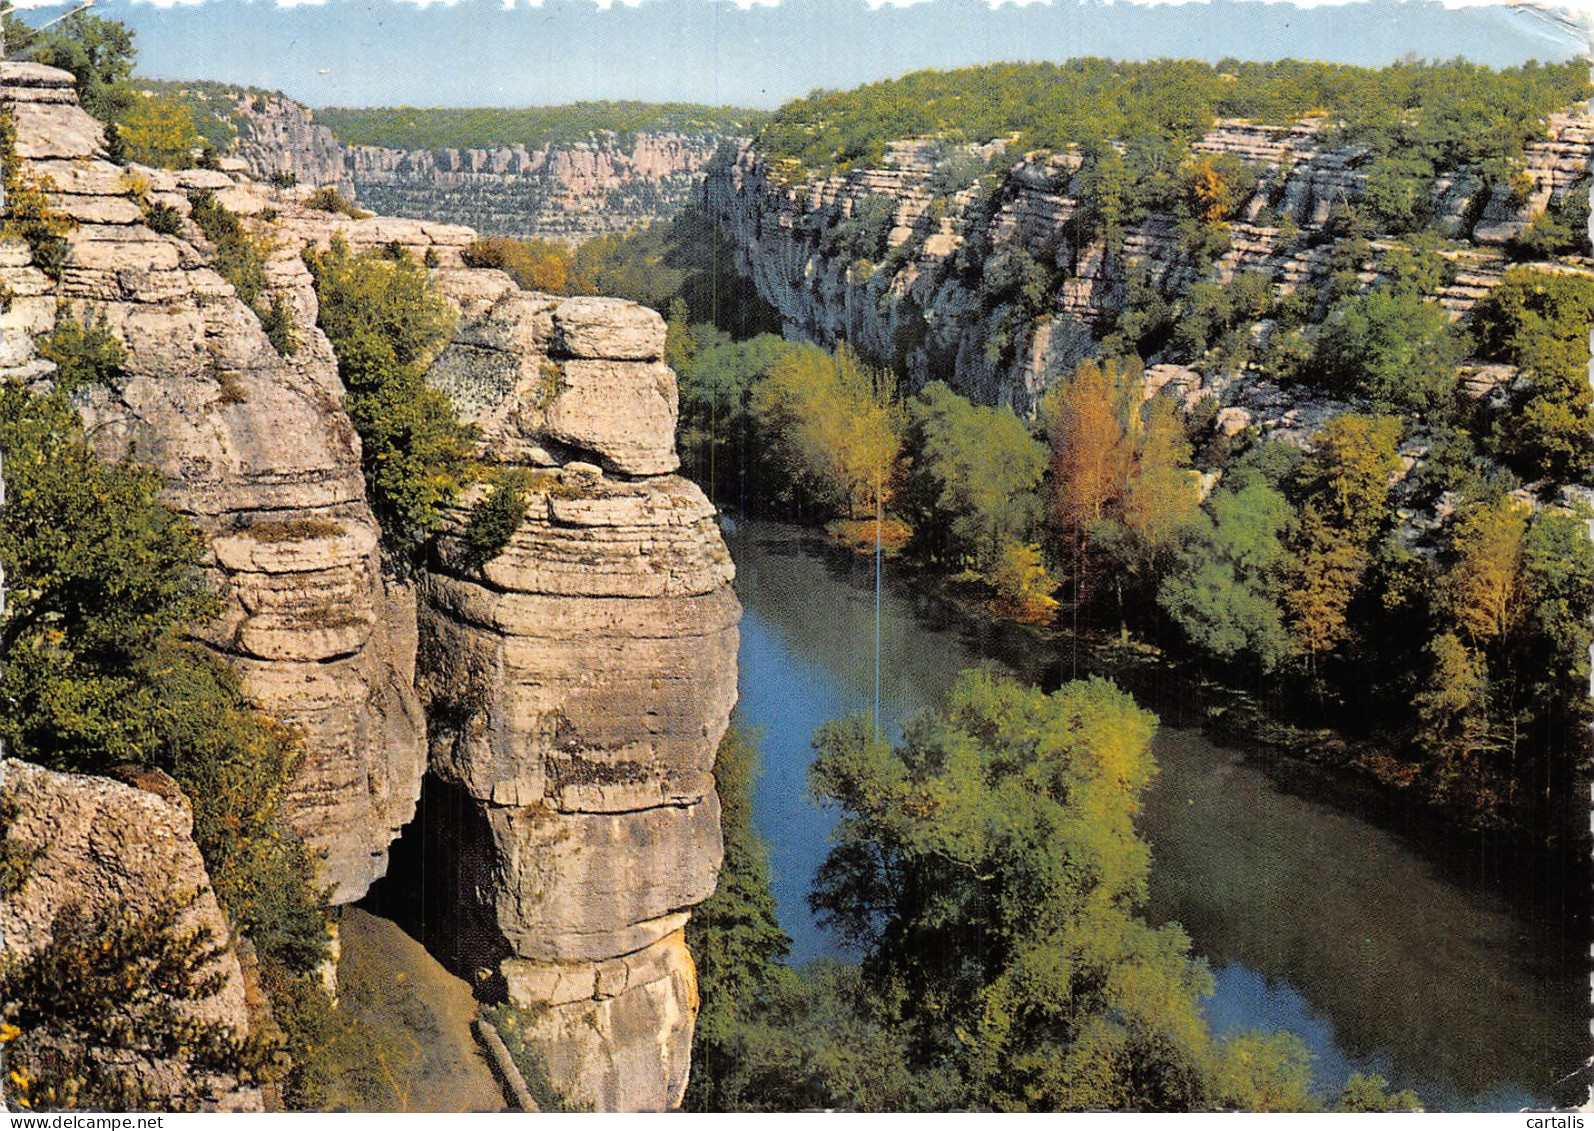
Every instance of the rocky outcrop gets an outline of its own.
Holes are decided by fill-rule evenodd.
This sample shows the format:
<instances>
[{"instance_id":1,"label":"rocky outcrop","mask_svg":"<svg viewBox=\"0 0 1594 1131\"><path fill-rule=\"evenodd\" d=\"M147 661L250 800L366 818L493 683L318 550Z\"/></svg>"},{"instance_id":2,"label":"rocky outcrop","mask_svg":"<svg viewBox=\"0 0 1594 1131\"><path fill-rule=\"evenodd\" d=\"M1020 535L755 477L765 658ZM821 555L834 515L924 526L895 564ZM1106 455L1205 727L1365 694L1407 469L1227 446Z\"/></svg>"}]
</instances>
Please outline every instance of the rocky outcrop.
<instances>
[{"instance_id":1,"label":"rocky outcrop","mask_svg":"<svg viewBox=\"0 0 1594 1131\"><path fill-rule=\"evenodd\" d=\"M192 808L173 780L157 771L145 771L138 786L93 776L58 773L15 759L0 760L0 809L9 815L1 835L26 855L25 878L16 891L0 896L0 940L9 956L24 957L51 943L58 915L74 908L90 918L105 915L131 920L156 914L163 899L194 897L174 924L179 931L207 930L221 954L205 972L219 978L219 988L207 998L169 1000L171 1012L195 1021L220 1025L243 1037L252 1030L244 977L225 916L219 907L192 835ZM177 1095L196 1083L204 1105L213 1110L260 1111L264 1106L259 1089L220 1074L192 1080L186 1061L134 1059L130 1052L124 1065L152 1095Z\"/></svg>"},{"instance_id":2,"label":"rocky outcrop","mask_svg":"<svg viewBox=\"0 0 1594 1131\"><path fill-rule=\"evenodd\" d=\"M34 346L64 309L104 322L125 348L124 372L109 385L73 394L90 435L108 458L134 458L162 475L164 497L211 536L207 567L226 609L200 636L241 672L250 698L304 732L304 764L287 804L293 823L319 851L337 903L358 899L388 868L392 840L402 864L423 869L428 945L486 994L535 1008L528 1030L546 1059L552 1083L580 1103L604 1109L664 1109L681 1100L698 998L682 930L692 907L712 892L722 853L711 763L735 698L738 605L731 591L732 566L705 496L675 472L676 378L663 360L664 322L633 303L524 293L501 272L466 268L461 251L476 238L466 227L315 211L306 187L272 187L220 171L123 168L103 159L99 127L77 107L68 74L25 64L3 64L0 91L18 119L18 156L77 225L58 280L37 269L23 243L0 245L0 282L10 289L0 374L41 382L54 372ZM301 250L334 242L420 259L458 310L457 329L427 375L482 432L481 459L525 475L527 514L501 553L480 563L460 538L484 485L448 513L432 566L404 584L385 574L341 385ZM192 194L206 192L271 242L263 296L251 307L214 268L214 251L190 216ZM256 312L275 300L289 313L290 332L272 344ZM157 205L175 212L177 234L157 234L144 220Z\"/></svg>"},{"instance_id":3,"label":"rocky outcrop","mask_svg":"<svg viewBox=\"0 0 1594 1131\"><path fill-rule=\"evenodd\" d=\"M17 117L18 153L28 174L51 186L55 206L78 222L58 282L28 264L25 246L10 246L0 276L17 297L1 318L8 373L38 377L50 368L34 355L31 339L48 331L60 310L104 321L126 348L121 378L78 394L86 429L107 459L133 458L161 473L166 501L195 520L213 539L207 566L227 609L202 637L240 671L249 698L304 731L304 766L288 804L293 823L325 857L322 876L339 903L358 898L385 869L386 847L412 814L424 761L422 718L403 637L413 620L413 594L382 579L375 521L366 502L357 437L340 407L342 390L328 344L314 327L314 305L300 262L298 352L279 355L254 312L212 266L207 243L191 223L178 235L161 235L142 223L145 202L167 203L186 215L191 189L243 195L222 172L128 170L103 159L101 127L76 105L69 74L33 65L6 63L0 71L0 95Z\"/></svg>"},{"instance_id":4,"label":"rocky outcrop","mask_svg":"<svg viewBox=\"0 0 1594 1131\"><path fill-rule=\"evenodd\" d=\"M1236 155L1257 169L1257 183L1228 230L1228 247L1210 267L1181 243L1173 218L1153 214L1110 249L1077 236L1079 157L1068 153L1002 157L1000 140L979 148L917 138L892 145L877 166L804 182L750 146L715 163L705 181L701 201L737 250L738 265L782 316L788 334L830 344L843 340L904 372L913 386L944 378L973 399L1033 412L1041 395L1091 349L1098 326L1122 303L1129 270L1175 287L1207 274L1224 281L1240 271L1265 271L1280 294L1319 282L1329 269L1333 245L1322 230L1335 204L1362 192L1361 151L1326 145L1320 120L1308 119L1287 127L1219 120L1192 148L1199 153ZM1437 296L1453 317L1462 317L1507 267L1496 248L1568 192L1586 190L1594 127L1582 112L1550 115L1547 138L1526 147L1525 166L1532 188L1519 200L1506 192L1478 201L1482 181L1467 169L1438 179L1431 189L1434 216L1452 236L1473 241L1446 250L1454 278ZM969 246L1019 250L1051 280L1046 309L1021 313L963 252ZM834 234L863 207L883 196L893 205L886 252L877 263ZM1006 180L995 195L956 170L988 164Z\"/></svg>"},{"instance_id":5,"label":"rocky outcrop","mask_svg":"<svg viewBox=\"0 0 1594 1131\"><path fill-rule=\"evenodd\" d=\"M274 93L239 91L231 113L239 132L234 155L243 161L249 174L263 181L291 179L301 184L338 186L352 196L345 165L345 151L331 130L317 122L310 108Z\"/></svg>"},{"instance_id":6,"label":"rocky outcrop","mask_svg":"<svg viewBox=\"0 0 1594 1131\"><path fill-rule=\"evenodd\" d=\"M474 564L459 536L467 511L452 513L425 583L421 630L422 681L429 695L437 805L422 804L427 848L455 861L433 945L516 1004L542 1006L527 1034L543 1049L552 1083L575 1100L600 1109L661 1109L679 1104L685 1082L697 988L681 935L689 909L713 891L721 850L711 762L735 700L738 604L731 590L732 565L702 491L674 474L674 379L662 360L665 325L654 312L613 300L551 298L440 273L440 281L458 296L467 321L430 373L485 431L484 453L529 470L527 516L499 556Z\"/></svg>"}]
</instances>

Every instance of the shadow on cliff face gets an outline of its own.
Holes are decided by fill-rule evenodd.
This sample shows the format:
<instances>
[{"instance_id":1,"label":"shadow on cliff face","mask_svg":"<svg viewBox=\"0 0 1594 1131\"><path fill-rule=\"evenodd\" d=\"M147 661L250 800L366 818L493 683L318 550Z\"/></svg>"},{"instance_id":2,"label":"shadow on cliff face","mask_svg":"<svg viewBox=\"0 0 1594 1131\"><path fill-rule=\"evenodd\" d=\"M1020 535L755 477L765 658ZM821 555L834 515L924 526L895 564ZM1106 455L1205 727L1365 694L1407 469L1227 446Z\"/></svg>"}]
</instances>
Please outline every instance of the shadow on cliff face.
<instances>
[{"instance_id":1,"label":"shadow on cliff face","mask_svg":"<svg viewBox=\"0 0 1594 1131\"><path fill-rule=\"evenodd\" d=\"M475 893L500 866L491 830L479 805L463 788L429 773L425 776L415 816L390 848L387 876L376 883L357 906L396 923L452 972L465 979L482 1000L500 1000L506 995L498 968L510 952L489 905L483 904Z\"/></svg>"}]
</instances>

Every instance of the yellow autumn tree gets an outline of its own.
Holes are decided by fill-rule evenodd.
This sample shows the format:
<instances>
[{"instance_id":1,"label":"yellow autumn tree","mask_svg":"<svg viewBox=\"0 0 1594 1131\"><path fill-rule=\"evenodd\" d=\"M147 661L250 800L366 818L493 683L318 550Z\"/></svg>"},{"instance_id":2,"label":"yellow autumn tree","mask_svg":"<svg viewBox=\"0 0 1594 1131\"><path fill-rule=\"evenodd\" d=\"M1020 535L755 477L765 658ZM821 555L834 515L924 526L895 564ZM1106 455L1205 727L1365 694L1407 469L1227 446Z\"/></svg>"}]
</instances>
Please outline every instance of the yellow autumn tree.
<instances>
[{"instance_id":1,"label":"yellow autumn tree","mask_svg":"<svg viewBox=\"0 0 1594 1131\"><path fill-rule=\"evenodd\" d=\"M1383 535L1391 519L1390 484L1400 465L1397 449L1402 427L1399 418L1352 413L1335 418L1315 439L1316 449L1301 470L1300 483L1302 501L1294 548L1296 565L1283 601L1298 649L1314 676L1321 660L1341 646L1350 634L1348 611L1365 578L1376 540Z\"/></svg>"},{"instance_id":2,"label":"yellow autumn tree","mask_svg":"<svg viewBox=\"0 0 1594 1131\"><path fill-rule=\"evenodd\" d=\"M1052 521L1070 556L1077 596L1087 589L1092 534L1122 499L1136 457L1131 429L1131 406L1138 403L1140 381L1138 366L1111 358L1102 363L1087 359L1049 395L1043 406L1051 448L1050 472Z\"/></svg>"},{"instance_id":3,"label":"yellow autumn tree","mask_svg":"<svg viewBox=\"0 0 1594 1131\"><path fill-rule=\"evenodd\" d=\"M1445 580L1446 603L1459 631L1474 647L1485 645L1512 632L1527 611L1529 595L1524 581L1523 564L1532 506L1526 503L1506 497L1470 508L1457 517L1451 538L1457 557Z\"/></svg>"},{"instance_id":4,"label":"yellow autumn tree","mask_svg":"<svg viewBox=\"0 0 1594 1131\"><path fill-rule=\"evenodd\" d=\"M903 415L890 374L863 364L845 344L833 354L812 345L787 351L753 391L752 408L770 442L770 457L786 475L791 488L822 508L846 518L869 517L890 498L901 445Z\"/></svg>"},{"instance_id":5,"label":"yellow autumn tree","mask_svg":"<svg viewBox=\"0 0 1594 1131\"><path fill-rule=\"evenodd\" d=\"M129 161L159 168L187 168L192 162L194 152L201 146L201 138L188 108L173 95L152 94L135 98L115 128Z\"/></svg>"}]
</instances>

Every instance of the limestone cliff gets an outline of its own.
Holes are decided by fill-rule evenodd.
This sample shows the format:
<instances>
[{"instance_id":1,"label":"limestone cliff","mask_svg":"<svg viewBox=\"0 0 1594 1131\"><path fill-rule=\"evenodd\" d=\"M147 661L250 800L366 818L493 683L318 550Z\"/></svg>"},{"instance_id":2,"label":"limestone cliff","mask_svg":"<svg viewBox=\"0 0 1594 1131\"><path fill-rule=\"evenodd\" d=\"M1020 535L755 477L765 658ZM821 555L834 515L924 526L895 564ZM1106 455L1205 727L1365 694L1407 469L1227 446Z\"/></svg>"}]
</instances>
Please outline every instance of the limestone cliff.
<instances>
[{"instance_id":1,"label":"limestone cliff","mask_svg":"<svg viewBox=\"0 0 1594 1131\"><path fill-rule=\"evenodd\" d=\"M261 181L337 187L345 197L383 215L464 223L485 234L550 239L574 245L599 235L622 232L673 216L689 199L722 138L691 133L639 132L622 135L599 131L586 140L540 146L506 145L482 148L391 148L363 145L347 146L307 107L278 93L211 82L155 84L185 101L224 156L224 162Z\"/></svg>"},{"instance_id":2,"label":"limestone cliff","mask_svg":"<svg viewBox=\"0 0 1594 1131\"><path fill-rule=\"evenodd\" d=\"M330 129L317 122L308 108L290 99L274 94L239 92L231 108L231 117L237 122L238 136L234 155L242 160L251 175L262 180L291 178L303 184L339 186L353 193L348 183L344 149Z\"/></svg>"},{"instance_id":3,"label":"limestone cliff","mask_svg":"<svg viewBox=\"0 0 1594 1131\"><path fill-rule=\"evenodd\" d=\"M305 205L306 189L273 188L223 171L126 169L103 158L101 128L78 108L68 74L35 65L1 64L0 99L14 111L24 173L45 181L57 208L78 220L58 281L36 268L24 243L0 246L0 282L9 288L0 376L45 381L53 370L33 345L64 309L104 320L126 349L122 377L75 395L90 435L108 458L132 457L162 474L165 498L210 534L209 570L227 610L201 637L241 671L250 698L304 730L305 763L288 803L292 821L325 856L322 875L339 903L359 899L388 868L389 846L404 828L401 855L424 846L425 890L444 899L426 918L433 949L490 995L538 1008L535 1032L555 1086L595 1108L663 1108L680 1102L696 1009L695 976L680 933L692 906L712 892L721 853L711 765L735 697L738 606L730 588L732 567L705 497L674 472L675 387L659 316L627 303L523 293L501 272L465 268L460 253L476 236L466 227L319 212ZM467 562L456 537L482 487L450 514L432 567L408 585L385 575L341 384L300 250L335 240L423 257L459 310L458 329L428 375L483 432L483 459L535 469L527 517L502 554L484 565ZM278 352L252 308L214 268L214 250L189 216L191 193L207 192L273 241L265 289L291 314L291 345ZM154 232L145 220L160 205L178 216L174 235Z\"/></svg>"},{"instance_id":4,"label":"limestone cliff","mask_svg":"<svg viewBox=\"0 0 1594 1131\"><path fill-rule=\"evenodd\" d=\"M974 399L1032 412L1040 395L1090 349L1096 327L1122 300L1127 271L1143 267L1155 281L1188 282L1198 274L1169 217L1154 214L1128 232L1120 247L1078 242L1075 223L1080 159L1072 154L1003 155L1003 143L956 147L931 139L909 139L891 146L878 166L793 184L753 145L715 164L705 182L702 200L738 251L738 265L783 317L789 333L830 344L843 339L904 371L915 386L940 377ZM1324 232L1333 204L1362 190L1357 151L1325 144L1319 119L1307 119L1289 127L1220 120L1192 147L1198 152L1235 154L1259 170L1254 194L1230 227L1228 248L1215 263L1218 279L1252 268L1266 271L1281 294L1323 277L1333 252ZM1453 316L1461 316L1499 277L1507 265L1496 248L1586 179L1594 149L1594 123L1582 112L1550 115L1548 137L1526 147L1525 166L1533 187L1520 202L1501 192L1483 200L1480 180L1466 172L1441 178L1432 186L1434 215L1453 238L1469 241L1446 252L1455 276L1438 297ZM1020 248L1053 275L1048 309L1002 344L1007 308L981 293L979 261L971 266L960 253L971 246ZM892 205L889 251L877 264L827 237L877 197ZM973 158L1006 175L1005 186L988 199L976 183L948 191L948 172Z\"/></svg>"},{"instance_id":5,"label":"limestone cliff","mask_svg":"<svg viewBox=\"0 0 1594 1131\"><path fill-rule=\"evenodd\" d=\"M357 146L346 151L344 179L365 207L393 215L464 222L487 234L550 239L573 245L600 235L622 232L673 216L688 200L719 143L718 139L666 134L638 134L628 141L608 134L589 142L563 143L530 150L522 146L481 149L405 150Z\"/></svg>"},{"instance_id":6,"label":"limestone cliff","mask_svg":"<svg viewBox=\"0 0 1594 1131\"><path fill-rule=\"evenodd\" d=\"M306 764L289 805L294 823L327 857L323 874L339 902L357 899L384 869L387 845L412 814L423 762L421 713L403 640L414 597L381 577L376 523L365 501L357 437L339 406L342 392L328 344L310 324L300 331L303 349L283 358L267 339L258 318L211 265L204 239L190 223L180 235L160 235L144 224L139 198L188 211L187 189L231 190L226 174L198 170L183 174L127 170L102 158L100 125L76 106L69 75L29 64L5 64L0 92L17 117L17 149L28 173L50 185L55 206L78 221L58 282L26 263L26 246L12 245L1 273L15 297L1 319L10 373L37 374L48 366L32 355L31 338L49 330L60 308L104 318L126 348L124 375L113 387L86 390L79 407L87 429L106 458L133 457L163 475L166 501L195 520L213 539L209 569L228 609L203 637L241 671L249 697L305 732Z\"/></svg>"}]
</instances>

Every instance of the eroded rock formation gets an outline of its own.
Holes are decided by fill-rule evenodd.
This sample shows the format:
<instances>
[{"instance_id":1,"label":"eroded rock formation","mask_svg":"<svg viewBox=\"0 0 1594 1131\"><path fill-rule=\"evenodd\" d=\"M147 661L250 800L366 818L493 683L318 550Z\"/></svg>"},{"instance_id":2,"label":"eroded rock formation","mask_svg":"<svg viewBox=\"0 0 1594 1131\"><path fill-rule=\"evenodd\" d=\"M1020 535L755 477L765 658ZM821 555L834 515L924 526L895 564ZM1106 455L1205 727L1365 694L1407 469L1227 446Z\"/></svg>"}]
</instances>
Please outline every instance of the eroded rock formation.
<instances>
[{"instance_id":1,"label":"eroded rock formation","mask_svg":"<svg viewBox=\"0 0 1594 1131\"><path fill-rule=\"evenodd\" d=\"M155 770L134 776L138 786L89 775L56 773L20 760L0 759L0 806L10 817L2 835L27 855L23 882L18 890L0 897L0 943L13 956L29 955L50 943L57 916L72 908L91 919L105 914L127 921L154 914L162 900L193 898L176 922L177 931L207 930L221 954L205 972L219 976L220 986L210 997L169 1001L174 1014L227 1027L242 1037L253 1029L244 980L226 917L218 905L192 835L192 808L173 780ZM190 1081L187 1065L178 1061L138 1059L131 1052L122 1064L152 1096L174 1096L196 1083L203 1103L212 1110L261 1111L264 1105L258 1088L241 1086L236 1078L218 1075Z\"/></svg>"},{"instance_id":2,"label":"eroded rock formation","mask_svg":"<svg viewBox=\"0 0 1594 1131\"><path fill-rule=\"evenodd\" d=\"M476 566L459 537L465 510L453 513L424 586L421 653L432 722L432 772L454 803L422 808L423 822L436 818L426 843L457 863L445 900L458 910L435 944L519 1004L547 1006L529 1031L543 1047L555 1087L601 1109L673 1107L683 1092L697 989L681 934L689 909L713 891L720 855L718 806L709 770L735 698L738 604L730 588L733 570L707 500L696 486L674 475L674 381L663 361L664 325L658 315L624 302L525 295L504 280L496 296L474 284L461 303L473 314L431 373L484 428L486 453L533 470L526 518L500 556Z\"/></svg>"},{"instance_id":3,"label":"eroded rock formation","mask_svg":"<svg viewBox=\"0 0 1594 1131\"><path fill-rule=\"evenodd\" d=\"M77 107L69 75L35 65L0 64L0 98L14 110L22 165L78 223L59 281L37 269L23 243L0 245L0 282L10 288L0 375L45 381L53 370L34 345L64 311L105 322L127 351L120 378L74 394L93 440L109 458L132 457L162 474L165 498L211 535L210 571L227 609L201 636L242 673L249 696L305 733L305 763L289 802L292 821L325 856L323 876L338 903L357 899L387 870L389 845L407 824L400 856L420 845L431 947L487 994L537 1009L532 1031L554 1084L578 1102L607 1110L674 1106L685 1088L697 987L681 933L691 908L713 890L720 859L718 808L710 768L736 694L737 620L731 563L704 495L674 473L675 381L663 359L663 320L631 303L522 293L502 272L465 268L460 251L476 238L469 228L377 217L353 218L307 208L305 189L274 188L220 171L123 168L104 159L100 127ZM428 375L483 432L482 457L529 473L527 515L501 554L482 564L469 555L459 535L486 487L475 488L447 518L432 567L406 585L385 574L341 385L300 250L334 241L422 258L459 310L458 328ZM194 193L206 192L272 241L264 293L251 305L214 269L214 251L190 215ZM276 300L289 315L288 344L268 338L257 312ZM176 234L156 233L145 220L158 205L176 212Z\"/></svg>"}]
</instances>

